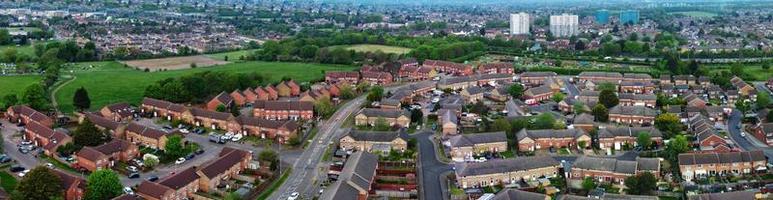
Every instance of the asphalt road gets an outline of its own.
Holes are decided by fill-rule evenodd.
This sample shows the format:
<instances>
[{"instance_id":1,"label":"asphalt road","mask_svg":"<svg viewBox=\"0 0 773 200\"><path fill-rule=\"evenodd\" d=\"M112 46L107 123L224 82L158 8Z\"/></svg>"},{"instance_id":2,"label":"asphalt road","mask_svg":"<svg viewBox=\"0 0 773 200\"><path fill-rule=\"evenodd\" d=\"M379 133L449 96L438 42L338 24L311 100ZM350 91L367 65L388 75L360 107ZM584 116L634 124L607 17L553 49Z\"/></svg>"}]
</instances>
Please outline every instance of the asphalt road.
<instances>
[{"instance_id":1,"label":"asphalt road","mask_svg":"<svg viewBox=\"0 0 773 200\"><path fill-rule=\"evenodd\" d=\"M448 199L449 197L447 186L441 180L441 175L448 173L453 171L452 166L448 164L440 162L437 157L435 147L431 139L433 132L428 131L424 131L413 136L417 138L419 153L419 161L418 168L420 176L420 184L419 199Z\"/></svg>"},{"instance_id":2,"label":"asphalt road","mask_svg":"<svg viewBox=\"0 0 773 200\"><path fill-rule=\"evenodd\" d=\"M730 116L728 120L728 128L729 134L731 138L739 147L745 151L762 150L768 158L773 158L773 148L769 147L763 147L752 144L746 137L753 137L747 133L745 138L740 135L741 131L741 127L740 127L742 115L740 111L734 110ZM773 159L769 159L767 162L773 164Z\"/></svg>"},{"instance_id":3,"label":"asphalt road","mask_svg":"<svg viewBox=\"0 0 773 200\"><path fill-rule=\"evenodd\" d=\"M4 153L11 158L16 161L16 163L28 169L33 168L41 163L32 155L32 153L24 154L18 151L18 145L21 140L21 137L14 137L14 135L21 133L19 128L15 125L5 120L0 120L0 123L2 123L2 128L0 128L3 139L3 143L2 145Z\"/></svg>"}]
</instances>

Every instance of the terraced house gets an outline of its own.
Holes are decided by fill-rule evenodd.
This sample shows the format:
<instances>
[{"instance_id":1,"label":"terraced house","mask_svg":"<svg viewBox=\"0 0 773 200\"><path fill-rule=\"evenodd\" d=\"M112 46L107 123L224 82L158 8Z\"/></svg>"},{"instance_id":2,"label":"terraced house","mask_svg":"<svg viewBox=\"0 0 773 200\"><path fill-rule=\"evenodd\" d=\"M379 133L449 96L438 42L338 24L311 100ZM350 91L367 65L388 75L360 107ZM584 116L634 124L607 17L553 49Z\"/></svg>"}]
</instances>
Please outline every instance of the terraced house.
<instances>
[{"instance_id":1,"label":"terraced house","mask_svg":"<svg viewBox=\"0 0 773 200\"><path fill-rule=\"evenodd\" d=\"M535 157L517 157L513 159L498 159L480 163L476 162L459 162L455 163L455 172L457 183L462 188L472 188L494 186L501 183L504 184L516 183L522 180L534 180L541 177L554 177L558 172L559 162L548 156L537 156Z\"/></svg>"},{"instance_id":2,"label":"terraced house","mask_svg":"<svg viewBox=\"0 0 773 200\"><path fill-rule=\"evenodd\" d=\"M345 135L339 139L339 147L345 150L353 150L371 152L377 151L383 153L387 153L393 150L398 151L405 151L407 148L407 142L406 137L398 132L390 131L360 131L352 129Z\"/></svg>"},{"instance_id":3,"label":"terraced house","mask_svg":"<svg viewBox=\"0 0 773 200\"><path fill-rule=\"evenodd\" d=\"M76 155L77 165L80 167L90 171L94 171L98 169L106 169L114 166L116 161L126 162L134 158L139 155L139 150L135 145L125 140L115 139L107 143L94 147L83 147Z\"/></svg>"},{"instance_id":4,"label":"terraced house","mask_svg":"<svg viewBox=\"0 0 773 200\"><path fill-rule=\"evenodd\" d=\"M137 144L156 149L163 150L165 149L166 142L168 133L160 130L148 127L132 122L127 126L126 133L126 140L132 143Z\"/></svg>"},{"instance_id":5,"label":"terraced house","mask_svg":"<svg viewBox=\"0 0 773 200\"><path fill-rule=\"evenodd\" d=\"M168 120L177 119L181 119L182 113L188 110L188 108L182 105L173 103L167 101L161 100L145 97L142 102L141 109L141 113L151 113L153 117L163 117Z\"/></svg>"},{"instance_id":6,"label":"terraced house","mask_svg":"<svg viewBox=\"0 0 773 200\"><path fill-rule=\"evenodd\" d=\"M213 129L228 130L236 130L236 128L229 126L229 122L236 120L231 113L213 111L197 108L192 108L182 113L181 118L184 122L197 126L201 126L206 127Z\"/></svg>"},{"instance_id":7,"label":"terraced house","mask_svg":"<svg viewBox=\"0 0 773 200\"><path fill-rule=\"evenodd\" d=\"M612 122L627 124L653 124L654 120L657 115L656 111L650 108L643 106L634 106L618 105L609 109L609 120Z\"/></svg>"},{"instance_id":8,"label":"terraced house","mask_svg":"<svg viewBox=\"0 0 773 200\"><path fill-rule=\"evenodd\" d=\"M542 85L545 81L546 79L551 78L555 78L558 74L554 72L525 72L519 75L518 76L518 77L522 83L528 85L533 86L537 86Z\"/></svg>"},{"instance_id":9,"label":"terraced house","mask_svg":"<svg viewBox=\"0 0 773 200\"><path fill-rule=\"evenodd\" d=\"M514 67L513 63L505 62L501 62L503 63L489 63L483 64L479 66L477 71L482 74L513 74L514 72Z\"/></svg>"},{"instance_id":10,"label":"terraced house","mask_svg":"<svg viewBox=\"0 0 773 200\"><path fill-rule=\"evenodd\" d=\"M111 119L114 121L121 122L119 121L129 120L133 117L134 111L128 103L122 102L123 103L118 103L112 104L105 106L99 110L99 113L106 118Z\"/></svg>"},{"instance_id":11,"label":"terraced house","mask_svg":"<svg viewBox=\"0 0 773 200\"><path fill-rule=\"evenodd\" d=\"M383 119L389 126L393 126L408 127L410 122L410 113L404 110L398 110L390 109L386 110L382 109L364 108L355 115L355 125L360 126L366 126L364 125L374 126L379 119Z\"/></svg>"},{"instance_id":12,"label":"terraced house","mask_svg":"<svg viewBox=\"0 0 773 200\"><path fill-rule=\"evenodd\" d=\"M336 181L326 188L319 198L321 200L339 200L343 199L352 200L350 199L364 200L368 198L371 193L372 185L376 176L376 170L378 167L378 156L376 155L365 152L355 152L347 159L337 181Z\"/></svg>"},{"instance_id":13,"label":"terraced house","mask_svg":"<svg viewBox=\"0 0 773 200\"><path fill-rule=\"evenodd\" d=\"M619 105L628 106L643 106L651 108L653 108L656 106L657 96L653 94L643 94L623 93L619 93L618 96L619 101Z\"/></svg>"},{"instance_id":14,"label":"terraced house","mask_svg":"<svg viewBox=\"0 0 773 200\"><path fill-rule=\"evenodd\" d=\"M64 144L71 142L72 138L68 135L64 133L54 130L35 121L31 121L25 125L25 130L24 139L32 141L35 146L42 147L46 155L53 155L58 147Z\"/></svg>"},{"instance_id":15,"label":"terraced house","mask_svg":"<svg viewBox=\"0 0 773 200\"><path fill-rule=\"evenodd\" d=\"M766 165L767 159L762 151L758 150L753 151L736 152L718 153L685 153L678 156L680 172L681 172L682 178L688 181L695 179L705 178L709 176L722 175L737 175L757 173L764 173L767 169Z\"/></svg>"},{"instance_id":16,"label":"terraced house","mask_svg":"<svg viewBox=\"0 0 773 200\"><path fill-rule=\"evenodd\" d=\"M275 120L308 120L314 118L314 110L312 102L300 101L268 101L258 100L253 105L253 117Z\"/></svg>"},{"instance_id":17,"label":"terraced house","mask_svg":"<svg viewBox=\"0 0 773 200\"><path fill-rule=\"evenodd\" d=\"M615 150L621 150L624 145L627 144L634 146L638 145L637 141L639 134L645 134L649 135L653 143L658 144L662 144L662 133L657 129L653 127L609 127L604 129L600 129L598 132L598 138L599 148L606 150L614 149Z\"/></svg>"},{"instance_id":18,"label":"terraced house","mask_svg":"<svg viewBox=\"0 0 773 200\"><path fill-rule=\"evenodd\" d=\"M207 110L213 111L217 111L218 107L222 106L225 108L229 108L234 105L234 99L230 94L225 92L221 92L208 102L206 105Z\"/></svg>"},{"instance_id":19,"label":"terraced house","mask_svg":"<svg viewBox=\"0 0 773 200\"><path fill-rule=\"evenodd\" d=\"M269 120L241 115L237 118L228 126L233 128L234 132L239 132L243 134L255 135L263 139L268 138L276 139L280 143L284 143L290 139L297 136L298 131L300 127L296 122L288 120L278 121L280 120Z\"/></svg>"},{"instance_id":20,"label":"terraced house","mask_svg":"<svg viewBox=\"0 0 773 200\"><path fill-rule=\"evenodd\" d=\"M53 119L42 113L25 105L15 105L17 106L12 106L8 108L6 114L5 112L5 116L10 122L17 123L22 123L27 124L34 121L44 126L49 127L53 127L54 123Z\"/></svg>"},{"instance_id":21,"label":"terraced house","mask_svg":"<svg viewBox=\"0 0 773 200\"><path fill-rule=\"evenodd\" d=\"M580 129L573 129L555 130L551 129L539 130L529 130L523 129L516 134L516 140L518 143L518 151L533 151L543 149L569 147L567 148L577 147L580 142L590 145L591 138L586 132Z\"/></svg>"},{"instance_id":22,"label":"terraced house","mask_svg":"<svg viewBox=\"0 0 773 200\"><path fill-rule=\"evenodd\" d=\"M473 70L471 66L463 64L446 61L438 60L424 60L423 65L434 68L438 72L460 76L465 76L473 74Z\"/></svg>"},{"instance_id":23,"label":"terraced house","mask_svg":"<svg viewBox=\"0 0 773 200\"><path fill-rule=\"evenodd\" d=\"M241 150L228 147L224 147L218 155L219 157L211 162L202 166L197 172L199 176L199 189L203 192L210 192L215 191L217 186L223 181L228 180L238 174L248 166L252 158L251 153Z\"/></svg>"},{"instance_id":24,"label":"terraced house","mask_svg":"<svg viewBox=\"0 0 773 200\"><path fill-rule=\"evenodd\" d=\"M573 163L570 178L575 179L582 179L586 177L592 177L592 178L602 182L610 182L619 184L623 184L625 178L645 172L649 172L658 177L660 176L660 158L638 158L634 161L624 160L619 160L615 158L582 156Z\"/></svg>"},{"instance_id":25,"label":"terraced house","mask_svg":"<svg viewBox=\"0 0 773 200\"><path fill-rule=\"evenodd\" d=\"M334 84L342 82L344 82L352 84L356 84L358 83L360 78L360 74L358 72L348 71L334 71L332 72L326 72L325 77L325 81L330 84Z\"/></svg>"},{"instance_id":26,"label":"terraced house","mask_svg":"<svg viewBox=\"0 0 773 200\"><path fill-rule=\"evenodd\" d=\"M481 153L489 152L493 153L504 152L508 150L507 143L507 137L504 131L498 132L481 133L469 134L462 134L450 136L444 143L448 148L451 156L454 160L461 161L465 159Z\"/></svg>"}]
</instances>

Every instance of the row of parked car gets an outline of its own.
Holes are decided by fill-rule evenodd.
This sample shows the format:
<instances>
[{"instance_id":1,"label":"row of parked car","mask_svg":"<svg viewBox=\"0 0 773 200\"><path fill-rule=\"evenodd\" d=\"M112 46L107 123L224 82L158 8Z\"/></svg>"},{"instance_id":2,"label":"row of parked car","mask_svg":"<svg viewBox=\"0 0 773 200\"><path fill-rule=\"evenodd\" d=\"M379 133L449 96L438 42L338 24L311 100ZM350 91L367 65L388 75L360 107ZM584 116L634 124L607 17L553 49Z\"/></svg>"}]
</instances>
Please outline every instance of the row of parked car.
<instances>
[{"instance_id":1,"label":"row of parked car","mask_svg":"<svg viewBox=\"0 0 773 200\"><path fill-rule=\"evenodd\" d=\"M229 141L231 141L236 142L241 140L244 136L245 135L239 134L235 134L232 132L228 132L224 134L218 134L213 132L209 134L209 141L211 142L223 144Z\"/></svg>"}]
</instances>

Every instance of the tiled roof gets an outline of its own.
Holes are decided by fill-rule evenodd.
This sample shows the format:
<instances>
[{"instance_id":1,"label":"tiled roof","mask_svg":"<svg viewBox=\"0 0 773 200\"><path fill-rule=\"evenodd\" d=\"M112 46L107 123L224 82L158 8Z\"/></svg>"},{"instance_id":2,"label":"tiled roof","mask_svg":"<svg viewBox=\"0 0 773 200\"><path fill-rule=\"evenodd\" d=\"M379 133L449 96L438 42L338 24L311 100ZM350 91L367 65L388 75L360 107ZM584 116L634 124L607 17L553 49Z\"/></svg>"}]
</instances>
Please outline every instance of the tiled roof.
<instances>
[{"instance_id":1,"label":"tiled roof","mask_svg":"<svg viewBox=\"0 0 773 200\"><path fill-rule=\"evenodd\" d=\"M517 133L516 132L517 141L520 141L527 137L532 139L549 138L577 138L583 135L587 135L583 130L579 129L571 129L555 130L551 129L535 130L529 130L523 129Z\"/></svg>"},{"instance_id":2,"label":"tiled roof","mask_svg":"<svg viewBox=\"0 0 773 200\"><path fill-rule=\"evenodd\" d=\"M133 132L143 136L152 138L156 139L160 138L165 135L167 135L167 133L163 131L144 126L136 123L130 123L127 128L127 131Z\"/></svg>"},{"instance_id":3,"label":"tiled roof","mask_svg":"<svg viewBox=\"0 0 773 200\"><path fill-rule=\"evenodd\" d=\"M191 111L190 109L191 113L194 117L199 117L213 119L226 121L227 120L234 115L230 114L232 113L214 111L198 108L192 108Z\"/></svg>"},{"instance_id":4,"label":"tiled roof","mask_svg":"<svg viewBox=\"0 0 773 200\"><path fill-rule=\"evenodd\" d=\"M491 200L544 200L550 198L547 195L539 193L524 191L511 188L508 188L497 193Z\"/></svg>"},{"instance_id":5,"label":"tiled roof","mask_svg":"<svg viewBox=\"0 0 773 200\"><path fill-rule=\"evenodd\" d=\"M398 138L401 138L401 134L397 132L393 131L360 131L351 129L346 136L349 136L357 141L361 141L384 142L389 142L393 141Z\"/></svg>"},{"instance_id":6,"label":"tiled roof","mask_svg":"<svg viewBox=\"0 0 773 200\"><path fill-rule=\"evenodd\" d=\"M166 194L174 192L174 190L166 186L153 182L148 181L144 181L138 185L136 191L137 193L142 194L158 199L162 199Z\"/></svg>"},{"instance_id":7,"label":"tiled roof","mask_svg":"<svg viewBox=\"0 0 773 200\"><path fill-rule=\"evenodd\" d=\"M101 145L94 147L95 149L104 154L111 154L116 152L120 152L128 150L131 146L132 144L129 142L125 140L119 139L113 139L111 141Z\"/></svg>"},{"instance_id":8,"label":"tiled roof","mask_svg":"<svg viewBox=\"0 0 773 200\"><path fill-rule=\"evenodd\" d=\"M713 164L726 163L749 162L765 161L767 160L763 152L759 150L753 151L736 152L720 153L685 153L679 155L679 164L682 165Z\"/></svg>"},{"instance_id":9,"label":"tiled roof","mask_svg":"<svg viewBox=\"0 0 773 200\"><path fill-rule=\"evenodd\" d=\"M114 121L106 118L100 115L94 113L86 112L85 115L89 121L98 126L108 129L113 130L117 129L120 125L120 123Z\"/></svg>"},{"instance_id":10,"label":"tiled roof","mask_svg":"<svg viewBox=\"0 0 773 200\"><path fill-rule=\"evenodd\" d=\"M104 157L106 155L104 154L92 147L83 147L82 149L78 151L77 156L80 157L84 158L90 161L96 161Z\"/></svg>"},{"instance_id":11,"label":"tiled roof","mask_svg":"<svg viewBox=\"0 0 773 200\"><path fill-rule=\"evenodd\" d=\"M359 112L359 113L364 115L368 117L376 117L393 118L397 118L401 116L409 117L409 113L408 112L404 110L386 109L364 108Z\"/></svg>"},{"instance_id":12,"label":"tiled roof","mask_svg":"<svg viewBox=\"0 0 773 200\"><path fill-rule=\"evenodd\" d=\"M320 199L325 200L341 200L358 199L358 195L361 193L367 193L370 188L371 182L375 176L377 165L378 167L378 156L370 153L360 151L354 153L348 158L340 175L339 176L339 180L327 188L321 196Z\"/></svg>"},{"instance_id":13,"label":"tiled roof","mask_svg":"<svg viewBox=\"0 0 773 200\"><path fill-rule=\"evenodd\" d=\"M617 105L609 110L609 114L626 115L641 116L650 117L654 117L657 115L656 111L647 107L643 106L631 106Z\"/></svg>"},{"instance_id":14,"label":"tiled roof","mask_svg":"<svg viewBox=\"0 0 773 200\"><path fill-rule=\"evenodd\" d=\"M599 130L598 137L601 138L625 137L638 137L639 133L648 133L652 137L662 137L662 133L657 129L653 127L609 127L604 129Z\"/></svg>"},{"instance_id":15,"label":"tiled roof","mask_svg":"<svg viewBox=\"0 0 773 200\"><path fill-rule=\"evenodd\" d=\"M197 181L201 177L196 173L197 169L195 166L186 169L180 172L171 175L159 181L159 184L163 185L176 190L188 185L192 182Z\"/></svg>"},{"instance_id":16,"label":"tiled roof","mask_svg":"<svg viewBox=\"0 0 773 200\"><path fill-rule=\"evenodd\" d=\"M656 171L660 169L660 160L657 158L637 158L636 161L620 160L615 158L599 157L581 156L574 162L572 167L576 169L593 170L598 171L602 171L626 174L635 174L637 171L644 170Z\"/></svg>"},{"instance_id":17,"label":"tiled roof","mask_svg":"<svg viewBox=\"0 0 773 200\"><path fill-rule=\"evenodd\" d=\"M225 172L232 167L242 162L248 152L241 150L235 150L237 151L232 151L225 155L221 156L215 160L208 164L202 167L200 171L209 178L213 178Z\"/></svg>"},{"instance_id":18,"label":"tiled roof","mask_svg":"<svg viewBox=\"0 0 773 200\"><path fill-rule=\"evenodd\" d=\"M471 134L461 134L452 136L448 139L452 147L460 147L473 146L476 144L492 143L501 142L507 143L507 137L504 131L500 131L498 132L479 133Z\"/></svg>"},{"instance_id":19,"label":"tiled roof","mask_svg":"<svg viewBox=\"0 0 773 200\"><path fill-rule=\"evenodd\" d=\"M559 162L548 156L536 156L534 157L518 157L511 159L505 159L493 160L481 163L456 163L456 172L457 176L471 176L518 171L524 171L541 168L550 167L558 167Z\"/></svg>"},{"instance_id":20,"label":"tiled roof","mask_svg":"<svg viewBox=\"0 0 773 200\"><path fill-rule=\"evenodd\" d=\"M273 101L257 100L253 105L254 108L260 108L268 110L313 110L313 104L312 102L300 101Z\"/></svg>"}]
</instances>

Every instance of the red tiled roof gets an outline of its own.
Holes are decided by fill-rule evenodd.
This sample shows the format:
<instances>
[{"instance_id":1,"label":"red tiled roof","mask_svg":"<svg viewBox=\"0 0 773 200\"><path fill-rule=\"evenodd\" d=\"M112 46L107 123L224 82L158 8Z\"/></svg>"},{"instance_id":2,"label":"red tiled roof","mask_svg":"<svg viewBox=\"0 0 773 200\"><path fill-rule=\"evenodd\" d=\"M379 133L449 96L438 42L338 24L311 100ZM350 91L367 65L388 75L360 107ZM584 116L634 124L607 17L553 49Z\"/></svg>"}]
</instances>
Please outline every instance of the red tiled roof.
<instances>
[{"instance_id":1,"label":"red tiled roof","mask_svg":"<svg viewBox=\"0 0 773 200\"><path fill-rule=\"evenodd\" d=\"M210 163L202 167L201 172L209 178L213 178L223 173L235 165L239 164L245 157L248 152L241 150L228 150L229 152Z\"/></svg>"}]
</instances>

